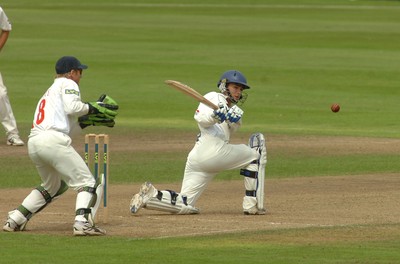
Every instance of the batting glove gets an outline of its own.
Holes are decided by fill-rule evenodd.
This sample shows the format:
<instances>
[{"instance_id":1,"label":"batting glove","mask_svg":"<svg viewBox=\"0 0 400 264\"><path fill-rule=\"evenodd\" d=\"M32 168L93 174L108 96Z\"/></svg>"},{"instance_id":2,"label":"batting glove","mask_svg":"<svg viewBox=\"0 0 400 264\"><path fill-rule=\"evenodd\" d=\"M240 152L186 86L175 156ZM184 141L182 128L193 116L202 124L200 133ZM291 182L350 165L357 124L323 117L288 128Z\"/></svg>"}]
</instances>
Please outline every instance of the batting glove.
<instances>
[{"instance_id":1,"label":"batting glove","mask_svg":"<svg viewBox=\"0 0 400 264\"><path fill-rule=\"evenodd\" d=\"M237 123L241 118L244 112L243 110L238 107L239 106L234 105L234 106L230 108L226 116L227 121L231 123Z\"/></svg>"},{"instance_id":2,"label":"batting glove","mask_svg":"<svg viewBox=\"0 0 400 264\"><path fill-rule=\"evenodd\" d=\"M223 104L219 104L219 109L215 110L214 111L212 115L213 118L217 120L218 123L221 123L225 121L227 116L228 108L227 106Z\"/></svg>"}]
</instances>

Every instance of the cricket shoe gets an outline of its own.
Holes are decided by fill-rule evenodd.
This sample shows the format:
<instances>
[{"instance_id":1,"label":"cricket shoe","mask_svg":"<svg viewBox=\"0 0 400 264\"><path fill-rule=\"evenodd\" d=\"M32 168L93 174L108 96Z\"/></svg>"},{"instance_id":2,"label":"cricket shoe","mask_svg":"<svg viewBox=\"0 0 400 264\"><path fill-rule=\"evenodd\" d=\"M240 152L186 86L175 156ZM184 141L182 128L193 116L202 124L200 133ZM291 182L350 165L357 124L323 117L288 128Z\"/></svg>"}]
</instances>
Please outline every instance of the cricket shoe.
<instances>
[{"instance_id":1,"label":"cricket shoe","mask_svg":"<svg viewBox=\"0 0 400 264\"><path fill-rule=\"evenodd\" d=\"M130 210L132 214L134 214L138 212L141 208L145 206L145 205L151 198L156 196L158 192L156 188L149 182L145 182L141 187L139 191L139 193L135 194L131 200L130 205Z\"/></svg>"},{"instance_id":2,"label":"cricket shoe","mask_svg":"<svg viewBox=\"0 0 400 264\"><path fill-rule=\"evenodd\" d=\"M242 212L246 215L265 215L267 211L265 210L267 209L259 209L255 206L247 210L245 210Z\"/></svg>"},{"instance_id":3,"label":"cricket shoe","mask_svg":"<svg viewBox=\"0 0 400 264\"><path fill-rule=\"evenodd\" d=\"M73 226L73 232L74 236L101 236L106 234L106 231L95 226L93 226L88 222L79 221L75 221L74 225Z\"/></svg>"},{"instance_id":4,"label":"cricket shoe","mask_svg":"<svg viewBox=\"0 0 400 264\"><path fill-rule=\"evenodd\" d=\"M23 146L24 144L24 142L22 141L18 135L13 135L9 137L8 137L7 141L7 145L12 146Z\"/></svg>"},{"instance_id":5,"label":"cricket shoe","mask_svg":"<svg viewBox=\"0 0 400 264\"><path fill-rule=\"evenodd\" d=\"M3 227L3 231L10 232L23 231L25 228L27 221L20 225L19 225L11 218L9 216L5 223Z\"/></svg>"}]
</instances>

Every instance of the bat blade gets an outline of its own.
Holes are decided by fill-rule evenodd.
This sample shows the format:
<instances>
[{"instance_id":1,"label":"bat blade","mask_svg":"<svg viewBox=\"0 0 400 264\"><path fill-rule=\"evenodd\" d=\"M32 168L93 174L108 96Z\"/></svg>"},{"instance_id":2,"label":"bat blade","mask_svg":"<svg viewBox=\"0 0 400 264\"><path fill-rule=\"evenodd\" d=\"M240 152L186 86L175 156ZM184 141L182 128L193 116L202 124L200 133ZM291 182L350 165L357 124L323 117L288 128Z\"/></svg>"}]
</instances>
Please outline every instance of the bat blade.
<instances>
[{"instance_id":1,"label":"bat blade","mask_svg":"<svg viewBox=\"0 0 400 264\"><path fill-rule=\"evenodd\" d=\"M214 104L199 93L195 90L187 85L182 83L178 81L172 80L166 80L165 83L170 86L176 89L181 92L182 92L191 97L202 103L215 110L219 109L219 107Z\"/></svg>"}]
</instances>

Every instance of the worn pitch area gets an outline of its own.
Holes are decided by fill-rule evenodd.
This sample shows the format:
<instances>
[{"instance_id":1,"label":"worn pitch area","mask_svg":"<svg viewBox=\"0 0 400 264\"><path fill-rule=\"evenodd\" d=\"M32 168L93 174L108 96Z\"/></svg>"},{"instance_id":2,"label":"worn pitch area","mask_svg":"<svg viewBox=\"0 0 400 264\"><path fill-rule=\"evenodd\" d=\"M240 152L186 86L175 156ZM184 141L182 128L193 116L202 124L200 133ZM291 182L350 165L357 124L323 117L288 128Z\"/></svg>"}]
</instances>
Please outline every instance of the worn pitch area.
<instances>
[{"instance_id":1,"label":"worn pitch area","mask_svg":"<svg viewBox=\"0 0 400 264\"><path fill-rule=\"evenodd\" d=\"M398 225L400 220L399 199L400 174L396 173L392 174L378 174L291 178L285 179L268 179L267 172L266 187L266 204L268 211L267 215L253 216L242 215L241 203L244 191L243 180L222 181L214 180L196 205L202 212L198 215L172 215L144 209L134 216L129 213L129 202L133 194L139 190L140 183L119 185L111 183L109 191L109 216L108 223L104 224L102 218L102 210L100 209L97 221L99 226L107 230L109 236L123 236L137 238L151 238L204 235L278 229L287 229L311 227L335 227L369 225ZM288 148L292 151L315 151L323 155L324 151L334 151L338 154L361 153L397 153L400 146L400 139L382 139L323 137L297 137L273 136L268 138L270 153L283 151ZM27 226L26 232L37 234L72 235L72 227L74 216L75 194L74 190L70 190L33 218ZM113 136L111 140L113 155L118 155L118 151L138 151L142 149L149 149L149 143L154 151L163 151L173 148L187 152L191 147L193 134L188 136L178 135L167 142L162 140L155 142L154 137L148 143L142 138L134 139L130 138L130 144L126 144L128 138ZM27 188L19 189L0 189L0 214L5 218L9 210L18 205L31 189ZM26 147L10 149L3 145L0 155L26 155ZM180 190L180 182L172 184L156 184L156 188ZM235 143L246 142L245 136L236 139ZM76 146L84 145L77 139Z\"/></svg>"}]
</instances>

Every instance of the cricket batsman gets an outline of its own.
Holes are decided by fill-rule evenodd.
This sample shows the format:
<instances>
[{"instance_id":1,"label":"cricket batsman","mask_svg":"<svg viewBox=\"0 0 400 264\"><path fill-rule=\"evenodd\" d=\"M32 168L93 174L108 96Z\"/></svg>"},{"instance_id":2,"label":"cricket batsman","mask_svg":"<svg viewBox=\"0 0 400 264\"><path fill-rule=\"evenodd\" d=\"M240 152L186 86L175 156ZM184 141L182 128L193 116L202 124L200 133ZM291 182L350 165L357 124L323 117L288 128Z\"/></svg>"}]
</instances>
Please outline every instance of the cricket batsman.
<instances>
[{"instance_id":1,"label":"cricket batsman","mask_svg":"<svg viewBox=\"0 0 400 264\"><path fill-rule=\"evenodd\" d=\"M217 84L220 92L209 92L204 97L219 107L220 109L214 110L201 103L195 111L194 118L198 125L200 132L193 148L188 155L180 193L170 190L158 190L149 182L144 183L137 194L133 195L130 204L130 212L135 215L142 208L169 212L175 214L197 214L200 210L194 206L210 182L218 173L227 170L240 169L240 173L244 178L245 194L243 198L243 213L250 215L265 214L264 201L264 182L267 157L266 143L263 134L259 133L252 134L247 145L243 144L236 145L229 143L230 137L242 124L243 111L239 106L246 100L247 95L244 91L250 88L244 75L236 70L231 70L222 74Z\"/></svg>"}]
</instances>

